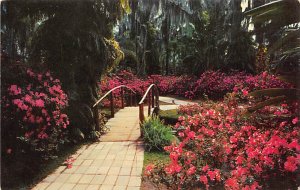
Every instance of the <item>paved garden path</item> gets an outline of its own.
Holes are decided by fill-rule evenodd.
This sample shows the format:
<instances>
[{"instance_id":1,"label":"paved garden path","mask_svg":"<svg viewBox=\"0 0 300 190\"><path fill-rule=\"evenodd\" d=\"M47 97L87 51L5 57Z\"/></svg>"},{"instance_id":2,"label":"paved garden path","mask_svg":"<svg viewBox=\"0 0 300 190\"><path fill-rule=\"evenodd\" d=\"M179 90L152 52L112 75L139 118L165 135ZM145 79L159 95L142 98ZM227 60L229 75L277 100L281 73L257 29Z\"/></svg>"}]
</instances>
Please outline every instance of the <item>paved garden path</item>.
<instances>
[{"instance_id":1,"label":"paved garden path","mask_svg":"<svg viewBox=\"0 0 300 190\"><path fill-rule=\"evenodd\" d=\"M160 108L162 110L176 109L181 105L193 104L194 102L189 101L181 100L174 98L170 97L160 96L159 99L162 103L163 102L168 103L173 105L161 105Z\"/></svg>"},{"instance_id":2,"label":"paved garden path","mask_svg":"<svg viewBox=\"0 0 300 190\"><path fill-rule=\"evenodd\" d=\"M101 189L106 190L114 189L127 190L131 190L140 189L144 154L144 150L142 144L139 140L140 135L138 107L127 107L115 113L115 117L109 120L106 125L110 127L110 131L106 134L100 137L100 142L96 142L90 145L83 146L71 157L75 158L72 169L67 169L66 166L61 166L32 189L37 190L97 190Z\"/></svg>"},{"instance_id":3,"label":"paved garden path","mask_svg":"<svg viewBox=\"0 0 300 190\"><path fill-rule=\"evenodd\" d=\"M96 142L90 145L86 145L82 147L72 156L75 160L72 168L69 169L65 166L61 166L43 180L32 189L37 190L97 190L101 189L106 190L114 189L127 190L131 190L140 189L144 155L144 151L142 143L139 139L140 135L139 118L138 107L125 107L124 109L120 110L116 113L114 118L109 119L106 124L110 129L108 133L100 137L100 142ZM185 105L191 102L189 102L167 97L160 97L160 101L161 101L175 105L161 105L162 110L178 108L178 104ZM145 108L145 117L147 114Z\"/></svg>"}]
</instances>

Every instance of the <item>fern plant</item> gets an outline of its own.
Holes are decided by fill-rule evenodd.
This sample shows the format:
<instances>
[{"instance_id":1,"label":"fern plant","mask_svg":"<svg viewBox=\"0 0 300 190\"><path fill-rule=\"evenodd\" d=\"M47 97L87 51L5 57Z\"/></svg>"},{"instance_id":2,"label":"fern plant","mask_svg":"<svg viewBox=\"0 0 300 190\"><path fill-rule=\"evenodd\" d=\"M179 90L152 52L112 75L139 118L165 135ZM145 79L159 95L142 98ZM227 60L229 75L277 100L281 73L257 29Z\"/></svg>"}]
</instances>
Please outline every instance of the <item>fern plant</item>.
<instances>
[{"instance_id":1,"label":"fern plant","mask_svg":"<svg viewBox=\"0 0 300 190\"><path fill-rule=\"evenodd\" d=\"M155 150L163 150L163 147L166 146L170 145L173 141L176 141L176 137L173 134L172 128L169 126L164 125L160 119L156 116L147 119L142 125L143 138L146 150L148 151Z\"/></svg>"}]
</instances>

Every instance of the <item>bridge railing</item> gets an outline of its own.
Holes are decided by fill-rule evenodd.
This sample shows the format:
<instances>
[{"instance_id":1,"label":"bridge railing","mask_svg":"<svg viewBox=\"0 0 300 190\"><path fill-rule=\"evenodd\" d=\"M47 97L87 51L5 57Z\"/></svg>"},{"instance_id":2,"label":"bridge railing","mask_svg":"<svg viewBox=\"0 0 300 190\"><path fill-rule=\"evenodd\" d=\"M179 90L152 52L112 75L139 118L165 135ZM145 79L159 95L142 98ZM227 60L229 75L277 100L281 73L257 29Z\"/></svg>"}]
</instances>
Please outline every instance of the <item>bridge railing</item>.
<instances>
[{"instance_id":1,"label":"bridge railing","mask_svg":"<svg viewBox=\"0 0 300 190\"><path fill-rule=\"evenodd\" d=\"M159 92L157 86L155 84L151 84L146 91L140 102L138 103L139 105L139 119L141 124L145 119L144 110L144 106L146 98L147 98L148 108L148 117L151 113L151 108L158 109L159 109Z\"/></svg>"},{"instance_id":2,"label":"bridge railing","mask_svg":"<svg viewBox=\"0 0 300 190\"><path fill-rule=\"evenodd\" d=\"M121 108L124 108L124 103L125 90L129 91L129 106L135 106L136 104L136 92L132 89L129 87L125 85L121 85L116 87L115 87L107 92L99 99L97 101L92 107L93 107L94 117L95 115L96 130L98 129L99 131L99 111L97 105L102 101L108 96L109 96L110 102L110 107L111 117L114 117L115 112L114 105L114 97L113 92L117 90L118 89L120 89L121 97Z\"/></svg>"}]
</instances>

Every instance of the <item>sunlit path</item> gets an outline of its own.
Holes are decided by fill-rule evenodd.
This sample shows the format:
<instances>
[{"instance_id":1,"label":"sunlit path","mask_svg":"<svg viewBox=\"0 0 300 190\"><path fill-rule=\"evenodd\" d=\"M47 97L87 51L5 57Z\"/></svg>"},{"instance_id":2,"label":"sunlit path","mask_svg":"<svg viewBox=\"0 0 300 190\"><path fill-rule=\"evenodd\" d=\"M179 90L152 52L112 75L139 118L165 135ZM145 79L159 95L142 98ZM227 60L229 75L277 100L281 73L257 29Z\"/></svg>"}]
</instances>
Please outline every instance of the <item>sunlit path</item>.
<instances>
[{"instance_id":1,"label":"sunlit path","mask_svg":"<svg viewBox=\"0 0 300 190\"><path fill-rule=\"evenodd\" d=\"M176 109L181 105L193 104L193 102L182 100L177 99L175 98L163 96L160 96L160 101L166 103L171 104L169 105L161 105L160 108L161 110L165 110Z\"/></svg>"}]
</instances>

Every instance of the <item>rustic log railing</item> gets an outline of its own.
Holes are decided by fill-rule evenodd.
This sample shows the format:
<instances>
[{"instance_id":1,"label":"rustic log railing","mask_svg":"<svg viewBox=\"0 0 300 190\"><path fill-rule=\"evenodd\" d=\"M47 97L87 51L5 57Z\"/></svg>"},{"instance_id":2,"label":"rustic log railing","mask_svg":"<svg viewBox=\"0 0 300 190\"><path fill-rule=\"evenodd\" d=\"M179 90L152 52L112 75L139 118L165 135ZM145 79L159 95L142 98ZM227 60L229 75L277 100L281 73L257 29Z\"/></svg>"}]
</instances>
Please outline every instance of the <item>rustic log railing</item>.
<instances>
[{"instance_id":1,"label":"rustic log railing","mask_svg":"<svg viewBox=\"0 0 300 190\"><path fill-rule=\"evenodd\" d=\"M139 119L141 124L145 119L144 112L144 102L147 96L148 102L148 117L151 113L151 108L155 108L159 109L159 92L157 86L155 84L151 84L148 88L143 97L139 103Z\"/></svg>"},{"instance_id":2,"label":"rustic log railing","mask_svg":"<svg viewBox=\"0 0 300 190\"><path fill-rule=\"evenodd\" d=\"M135 106L136 104L136 92L132 89L129 87L125 85L120 85L110 90L106 93L92 106L93 108L95 119L96 127L96 131L98 128L98 130L100 129L99 122L99 113L97 105L109 95L110 95L110 105L111 117L114 117L115 112L114 107L114 100L113 91L120 89L121 91L121 108L124 108L124 90L126 89L130 92L129 97L129 106Z\"/></svg>"}]
</instances>

